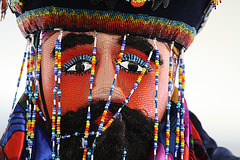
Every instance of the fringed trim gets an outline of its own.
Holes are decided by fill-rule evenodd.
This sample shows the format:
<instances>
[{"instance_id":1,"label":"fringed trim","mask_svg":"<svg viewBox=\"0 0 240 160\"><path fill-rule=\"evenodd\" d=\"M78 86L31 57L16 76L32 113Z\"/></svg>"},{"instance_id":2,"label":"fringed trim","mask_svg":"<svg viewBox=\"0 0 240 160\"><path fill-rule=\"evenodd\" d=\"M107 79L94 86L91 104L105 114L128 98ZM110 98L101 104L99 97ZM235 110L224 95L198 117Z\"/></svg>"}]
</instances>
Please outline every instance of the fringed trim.
<instances>
[{"instance_id":1,"label":"fringed trim","mask_svg":"<svg viewBox=\"0 0 240 160\"><path fill-rule=\"evenodd\" d=\"M2 19L6 18L5 17L8 5L7 0L0 0L0 21L2 21Z\"/></svg>"}]
</instances>

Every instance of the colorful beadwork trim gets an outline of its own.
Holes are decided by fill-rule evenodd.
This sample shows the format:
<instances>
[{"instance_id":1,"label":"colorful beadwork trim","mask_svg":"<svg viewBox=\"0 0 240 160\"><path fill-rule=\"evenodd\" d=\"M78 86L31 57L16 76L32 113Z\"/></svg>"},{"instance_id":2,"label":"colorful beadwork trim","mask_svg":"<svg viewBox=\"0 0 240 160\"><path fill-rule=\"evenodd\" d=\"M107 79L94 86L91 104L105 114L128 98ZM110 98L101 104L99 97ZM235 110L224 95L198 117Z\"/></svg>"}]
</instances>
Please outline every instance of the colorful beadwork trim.
<instances>
[{"instance_id":1,"label":"colorful beadwork trim","mask_svg":"<svg viewBox=\"0 0 240 160\"><path fill-rule=\"evenodd\" d=\"M82 10L62 8L50 7L46 7L25 12L24 14L20 15L17 19L18 26L25 37L30 33L32 33L38 30L44 30L57 28L61 28L64 30L74 30L85 31L94 30L103 32L118 33L118 34L127 33L134 35L138 35L142 36L162 39L170 41L174 41L182 45L186 48L191 44L196 34L195 28L188 25L182 22L169 20L164 18L159 18L151 16L147 16L130 14L125 14L117 12L111 12L92 10Z\"/></svg>"}]
</instances>

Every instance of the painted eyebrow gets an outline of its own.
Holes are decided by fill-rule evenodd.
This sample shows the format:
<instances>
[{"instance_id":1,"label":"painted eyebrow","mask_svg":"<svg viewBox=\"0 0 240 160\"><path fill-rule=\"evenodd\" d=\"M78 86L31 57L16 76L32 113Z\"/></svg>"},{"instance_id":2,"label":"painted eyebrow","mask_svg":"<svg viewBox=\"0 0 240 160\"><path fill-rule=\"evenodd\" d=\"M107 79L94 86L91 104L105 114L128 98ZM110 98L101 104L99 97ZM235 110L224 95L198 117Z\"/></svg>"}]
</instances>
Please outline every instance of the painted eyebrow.
<instances>
[{"instance_id":1,"label":"painted eyebrow","mask_svg":"<svg viewBox=\"0 0 240 160\"><path fill-rule=\"evenodd\" d=\"M148 41L146 38L138 36L134 36L130 35L127 37L126 46L129 47L134 48L139 50L144 53L148 56L149 56L149 54L153 49L153 54L151 58L152 61L155 62L156 52L154 48ZM159 64L161 65L163 64L163 60L161 56L161 53L159 56ZM118 44L122 44L123 37L122 37L118 39Z\"/></svg>"},{"instance_id":2,"label":"painted eyebrow","mask_svg":"<svg viewBox=\"0 0 240 160\"><path fill-rule=\"evenodd\" d=\"M78 45L93 44L94 40L93 36L92 35L82 34L69 33L63 37L62 40L62 51L73 48L74 47ZM55 49L53 49L51 56L54 57L55 55Z\"/></svg>"}]
</instances>

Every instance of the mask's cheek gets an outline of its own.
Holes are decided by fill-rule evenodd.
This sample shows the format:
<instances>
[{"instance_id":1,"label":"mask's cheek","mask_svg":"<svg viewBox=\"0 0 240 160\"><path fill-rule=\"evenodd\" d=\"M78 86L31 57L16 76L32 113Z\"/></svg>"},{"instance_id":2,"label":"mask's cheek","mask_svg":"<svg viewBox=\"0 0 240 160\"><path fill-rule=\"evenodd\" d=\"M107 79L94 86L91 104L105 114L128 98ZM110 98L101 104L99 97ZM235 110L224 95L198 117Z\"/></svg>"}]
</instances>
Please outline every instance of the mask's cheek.
<instances>
[{"instance_id":1,"label":"mask's cheek","mask_svg":"<svg viewBox=\"0 0 240 160\"><path fill-rule=\"evenodd\" d=\"M62 81L63 83L61 85L62 96L61 100L62 106L62 115L71 110L73 111L77 111L80 107L87 107L88 103L88 98L90 91L90 73L87 73L83 75L65 75L65 73L63 73L62 77Z\"/></svg>"},{"instance_id":2,"label":"mask's cheek","mask_svg":"<svg viewBox=\"0 0 240 160\"><path fill-rule=\"evenodd\" d=\"M53 58L49 59L47 59L44 57L43 56L41 68L41 73L42 85L43 93L45 101L48 111L48 113L51 119L52 114L53 98L54 98L53 94L54 84L54 60Z\"/></svg>"},{"instance_id":3,"label":"mask's cheek","mask_svg":"<svg viewBox=\"0 0 240 160\"><path fill-rule=\"evenodd\" d=\"M155 118L155 104L154 100L156 95L155 76L155 67L151 67L153 71L143 76L142 80L132 95L129 102L128 102L127 106L133 109L140 110L147 116L151 118ZM159 76L158 97L158 106L159 120L161 119L165 111L167 100L168 93L167 89L168 85L168 68L166 67L161 67L160 65L159 70ZM124 95L128 96L132 88L138 77L138 75L134 74L130 74L123 71L122 71L120 72L119 73L118 80L119 84L123 91ZM155 66L153 62L151 62L151 66Z\"/></svg>"}]
</instances>

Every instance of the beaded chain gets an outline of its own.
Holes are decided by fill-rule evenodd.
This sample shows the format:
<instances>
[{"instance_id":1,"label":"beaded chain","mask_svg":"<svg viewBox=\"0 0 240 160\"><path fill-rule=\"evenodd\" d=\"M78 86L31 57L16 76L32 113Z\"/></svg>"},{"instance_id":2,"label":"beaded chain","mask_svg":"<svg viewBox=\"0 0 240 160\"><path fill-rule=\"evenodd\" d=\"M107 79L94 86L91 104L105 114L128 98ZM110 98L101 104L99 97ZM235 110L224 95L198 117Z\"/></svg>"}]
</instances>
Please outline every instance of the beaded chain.
<instances>
[{"instance_id":1,"label":"beaded chain","mask_svg":"<svg viewBox=\"0 0 240 160\"><path fill-rule=\"evenodd\" d=\"M137 88L138 84L141 82L142 78L146 71L146 67L147 68L150 61L150 59L152 56L153 51L151 51L147 60L141 72L130 93L126 99L124 101L122 105L114 115L110 121L109 119L109 121L102 129L102 131L104 131L110 126L120 113L123 108L129 101L131 96Z\"/></svg>"},{"instance_id":2,"label":"beaded chain","mask_svg":"<svg viewBox=\"0 0 240 160\"><path fill-rule=\"evenodd\" d=\"M56 49L58 53L57 57L58 59L58 89L57 93L58 97L58 106L57 123L57 139L56 137L57 141L57 155L56 159L59 160L60 160L60 147L61 131L61 127L60 129L61 121L61 100L60 102L61 98L61 86L60 88L61 76L62 69L61 66L62 66L61 63L61 48L62 32L64 31L60 30L60 33L56 48Z\"/></svg>"},{"instance_id":3,"label":"beaded chain","mask_svg":"<svg viewBox=\"0 0 240 160\"><path fill-rule=\"evenodd\" d=\"M178 99L176 109L177 107L177 115L176 130L176 135L175 150L175 158L177 158L178 154L179 145L180 141L179 143L180 131L180 120L181 122L180 118L181 104L181 97L182 99L181 95L183 78L183 73L182 64L180 63L178 74L179 74L178 77L179 77L178 80Z\"/></svg>"},{"instance_id":4,"label":"beaded chain","mask_svg":"<svg viewBox=\"0 0 240 160\"><path fill-rule=\"evenodd\" d=\"M179 150L179 145L180 129L180 115L181 99L181 95L180 90L181 90L180 86L181 86L180 82L180 78L181 76L179 71L179 85L178 96L177 107L176 105L177 111L177 115L176 130L176 135L175 150L175 158L177 158L178 148Z\"/></svg>"},{"instance_id":5,"label":"beaded chain","mask_svg":"<svg viewBox=\"0 0 240 160\"><path fill-rule=\"evenodd\" d=\"M115 87L115 85L116 79L120 69L120 65L122 61L122 56L123 56L126 44L126 39L127 35L124 35L124 37L122 43L121 49L118 59L116 66L116 69L114 79L111 87L109 96L104 110L103 114L101 118L101 121L96 134L95 140L94 140L91 153L90 152L87 154L91 154L91 159L93 160L94 155L94 151L96 147L96 143L97 139L98 138L100 133L102 132L102 128L104 124L107 112L108 112L108 109L110 105L110 102L113 90Z\"/></svg>"},{"instance_id":6,"label":"beaded chain","mask_svg":"<svg viewBox=\"0 0 240 160\"><path fill-rule=\"evenodd\" d=\"M31 150L30 154L30 158L31 160L31 155L32 149L34 138L34 131L36 120L36 108L38 96L38 88L40 77L40 64L42 51L41 50L42 33L41 31L40 36L38 48L37 59L36 79L35 84L35 92L34 92L32 100L31 102L30 100L30 104L33 100L34 103L33 104L33 109L31 115L32 113L31 122L31 126L30 131L31 129L30 142L31 147L30 145ZM34 58L32 57L31 58L30 67L33 67L33 62L32 58ZM32 79L30 83L34 82L33 81ZM32 51L31 53L31 57L32 56ZM34 68L30 69L32 71L33 69ZM34 56L34 53L33 55ZM30 73L31 75L31 72Z\"/></svg>"},{"instance_id":7,"label":"beaded chain","mask_svg":"<svg viewBox=\"0 0 240 160\"><path fill-rule=\"evenodd\" d=\"M182 74L182 75L181 79L182 77L181 94L181 120L180 135L181 142L180 147L181 160L183 160L184 152L184 144L185 146L184 133L185 129L184 122L184 117L185 111L184 100L185 102L184 98L185 84L185 66L183 58L183 50L182 48L181 53L182 51L180 61L180 66Z\"/></svg>"},{"instance_id":8,"label":"beaded chain","mask_svg":"<svg viewBox=\"0 0 240 160\"><path fill-rule=\"evenodd\" d=\"M221 0L211 0L211 5L216 9L217 6L220 1L221 4Z\"/></svg>"},{"instance_id":9,"label":"beaded chain","mask_svg":"<svg viewBox=\"0 0 240 160\"><path fill-rule=\"evenodd\" d=\"M94 45L93 49L92 64L91 72L90 83L90 93L88 99L89 104L88 109L86 124L84 139L84 153L82 159L82 160L86 160L87 156L88 139L89 135L90 122L91 116L91 111L90 113L91 109L92 95L92 87L94 83L95 70L96 58L96 48L97 36L97 32L95 31Z\"/></svg>"},{"instance_id":10,"label":"beaded chain","mask_svg":"<svg viewBox=\"0 0 240 160\"><path fill-rule=\"evenodd\" d=\"M15 94L13 102L12 109L14 109L17 97L18 90L20 85L22 75L24 66L27 53L27 50L29 45L29 41L28 40L27 44L24 54L23 61L22 62L20 71L17 84L17 88Z\"/></svg>"},{"instance_id":11,"label":"beaded chain","mask_svg":"<svg viewBox=\"0 0 240 160\"><path fill-rule=\"evenodd\" d=\"M43 120L44 121L46 121L46 119L43 114L38 105L36 105L36 110L39 115Z\"/></svg>"},{"instance_id":12,"label":"beaded chain","mask_svg":"<svg viewBox=\"0 0 240 160\"><path fill-rule=\"evenodd\" d=\"M28 54L27 59L27 69L26 80L25 95L28 96L29 92L30 79L29 74L30 70L29 72L30 68L30 41L27 42L29 43L28 47L27 56ZM29 99L27 96L26 103L26 140L28 143L29 139L30 136L28 131L30 131L29 122ZM27 154L29 154L29 145L27 145L26 150Z\"/></svg>"},{"instance_id":13,"label":"beaded chain","mask_svg":"<svg viewBox=\"0 0 240 160\"><path fill-rule=\"evenodd\" d=\"M34 130L34 124L35 124L33 120L33 109L32 102L34 97L33 96L33 71L34 55L34 37L35 36L31 35L31 39L30 54L30 58L29 75L29 89L28 96L29 100L28 121L28 138L29 154L29 159L31 159L32 153L33 144Z\"/></svg>"},{"instance_id":14,"label":"beaded chain","mask_svg":"<svg viewBox=\"0 0 240 160\"><path fill-rule=\"evenodd\" d=\"M156 154L158 146L158 124L159 126L158 119L158 109L157 105L158 101L158 92L159 76L159 51L156 44L156 39L154 39L154 44L156 53L155 62L156 69L155 70L155 84L156 88L155 103L155 114L154 129L154 160L155 160L156 156Z\"/></svg>"},{"instance_id":15,"label":"beaded chain","mask_svg":"<svg viewBox=\"0 0 240 160\"><path fill-rule=\"evenodd\" d=\"M123 159L121 160L125 160L126 158L126 156L127 152L125 147L123 147L123 156L122 154Z\"/></svg>"},{"instance_id":16,"label":"beaded chain","mask_svg":"<svg viewBox=\"0 0 240 160\"><path fill-rule=\"evenodd\" d=\"M46 120L43 114L39 108L37 102L39 91L38 93L38 88L40 77L40 67L41 63L42 49L42 43L43 33L41 30L39 40L38 51L37 60L36 75L35 89L34 98L34 109L35 115L37 111L38 112L41 118L45 121L46 121Z\"/></svg>"},{"instance_id":17,"label":"beaded chain","mask_svg":"<svg viewBox=\"0 0 240 160\"><path fill-rule=\"evenodd\" d=\"M54 96L53 104L52 117L52 155L52 159L56 159L55 158L59 160L60 158L60 145L61 133L60 129L61 117L61 105L60 101L61 93L60 87L61 75L61 44L62 34L62 30L60 30L60 34L55 44L55 57L54 74L54 78L55 80L53 92ZM57 100L57 96L58 98L58 115L56 110L57 106L56 107ZM57 153L56 150L56 143L57 145ZM56 116L57 118L57 123L56 120ZM60 29L55 29L58 30ZM57 144L56 142L57 139ZM56 127L57 125L57 129Z\"/></svg>"},{"instance_id":18,"label":"beaded chain","mask_svg":"<svg viewBox=\"0 0 240 160\"><path fill-rule=\"evenodd\" d=\"M71 135L67 135L61 136L61 139L67 139L73 137L78 137L79 136L84 137L85 134L83 133L75 132L75 133ZM93 136L97 134L93 131L91 132L89 132L88 135Z\"/></svg>"},{"instance_id":19,"label":"beaded chain","mask_svg":"<svg viewBox=\"0 0 240 160\"><path fill-rule=\"evenodd\" d=\"M174 45L174 41L173 43L172 41L170 50L169 65L169 77L168 86L168 90L169 96L168 94L167 110L167 117L166 132L166 151L165 149L166 160L168 159L169 150L170 144L170 128L171 130L170 123L170 115L171 103L171 99L172 83L172 75L173 71L172 58L172 50Z\"/></svg>"}]
</instances>

